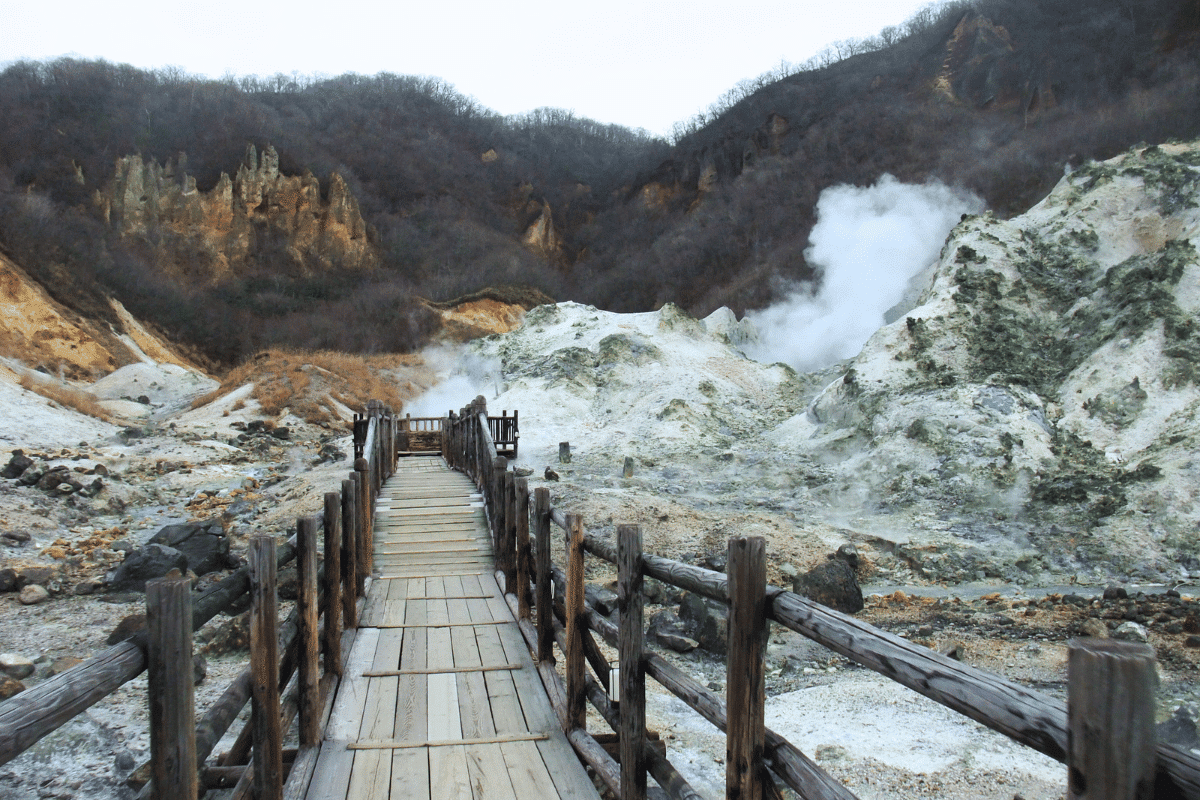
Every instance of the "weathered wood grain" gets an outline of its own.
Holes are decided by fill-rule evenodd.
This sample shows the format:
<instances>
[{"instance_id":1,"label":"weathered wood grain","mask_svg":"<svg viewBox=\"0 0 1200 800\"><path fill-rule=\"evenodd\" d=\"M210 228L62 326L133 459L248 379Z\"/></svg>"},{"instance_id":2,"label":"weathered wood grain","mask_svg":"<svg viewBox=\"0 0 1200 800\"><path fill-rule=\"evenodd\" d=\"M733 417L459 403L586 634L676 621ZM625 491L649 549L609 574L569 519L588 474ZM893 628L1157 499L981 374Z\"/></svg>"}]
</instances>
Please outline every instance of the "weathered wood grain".
<instances>
[{"instance_id":1,"label":"weathered wood grain","mask_svg":"<svg viewBox=\"0 0 1200 800\"><path fill-rule=\"evenodd\" d=\"M192 666L191 586L188 577L168 577L148 582L146 586L146 605L148 640L148 690L152 780L160 796L195 800L199 792L194 711L194 686Z\"/></svg>"}]
</instances>

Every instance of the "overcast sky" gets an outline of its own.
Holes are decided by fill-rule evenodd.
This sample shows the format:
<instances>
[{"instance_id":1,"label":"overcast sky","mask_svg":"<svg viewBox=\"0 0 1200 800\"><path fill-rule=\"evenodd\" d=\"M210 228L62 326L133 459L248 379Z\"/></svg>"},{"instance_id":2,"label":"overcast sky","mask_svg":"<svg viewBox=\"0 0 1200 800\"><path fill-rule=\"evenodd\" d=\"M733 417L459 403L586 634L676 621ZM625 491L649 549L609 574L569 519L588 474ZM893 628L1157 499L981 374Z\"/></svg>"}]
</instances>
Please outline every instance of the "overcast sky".
<instances>
[{"instance_id":1,"label":"overcast sky","mask_svg":"<svg viewBox=\"0 0 1200 800\"><path fill-rule=\"evenodd\" d=\"M440 77L495 111L508 115L544 106L572 109L577 115L666 134L674 123L692 116L742 79L755 77L785 61L802 62L836 40L872 36L885 26L901 23L931 0L867 0L853 4L812 0L734 2L723 0L613 0L583 4L569 0L509 2L443 2L249 3L220 0L180 3L167 0L134 0L49 2L0 0L0 65L24 58L41 60L68 54L149 68L177 66L190 73L210 76L287 73L338 75L346 72L416 74Z\"/></svg>"}]
</instances>

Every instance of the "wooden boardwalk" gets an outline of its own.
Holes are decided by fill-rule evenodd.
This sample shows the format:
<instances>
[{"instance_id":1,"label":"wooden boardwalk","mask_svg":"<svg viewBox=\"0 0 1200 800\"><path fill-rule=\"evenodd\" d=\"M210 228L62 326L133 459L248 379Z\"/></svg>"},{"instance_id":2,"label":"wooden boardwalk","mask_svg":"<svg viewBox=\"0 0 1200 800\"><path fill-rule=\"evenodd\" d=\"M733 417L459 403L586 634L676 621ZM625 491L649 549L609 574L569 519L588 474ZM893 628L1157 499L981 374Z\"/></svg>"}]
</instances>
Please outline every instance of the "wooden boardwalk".
<instances>
[{"instance_id":1,"label":"wooden boardwalk","mask_svg":"<svg viewBox=\"0 0 1200 800\"><path fill-rule=\"evenodd\" d=\"M307 797L316 800L488 798L599 798L558 724L520 632L494 578L494 561L480 497L470 479L449 469L440 457L403 458L378 498L375 526L374 575L325 735L317 767Z\"/></svg>"}]
</instances>

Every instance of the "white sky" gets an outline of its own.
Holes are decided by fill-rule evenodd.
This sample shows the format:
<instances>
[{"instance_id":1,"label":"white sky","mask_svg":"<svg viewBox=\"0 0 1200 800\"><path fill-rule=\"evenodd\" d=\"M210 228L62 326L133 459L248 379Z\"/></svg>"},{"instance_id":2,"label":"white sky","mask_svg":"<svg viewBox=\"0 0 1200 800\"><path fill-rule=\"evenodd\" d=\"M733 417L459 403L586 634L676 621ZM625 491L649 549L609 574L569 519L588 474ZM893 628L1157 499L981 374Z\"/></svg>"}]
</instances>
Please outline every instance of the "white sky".
<instances>
[{"instance_id":1,"label":"white sky","mask_svg":"<svg viewBox=\"0 0 1200 800\"><path fill-rule=\"evenodd\" d=\"M739 81L759 75L784 61L802 62L836 40L872 36L885 26L899 24L931 0L862 0L852 6L829 0L613 0L583 4L571 0L510 2L377 0L317 4L298 0L285 4L223 0L183 3L166 0L58 0L0 0L0 66L21 58L46 59L67 54L148 68L178 66L190 73L211 76L286 73L337 75L348 72L370 75L381 71L441 77L494 111L509 115L544 106L572 109L577 115L665 134L677 123L710 104Z\"/></svg>"}]
</instances>

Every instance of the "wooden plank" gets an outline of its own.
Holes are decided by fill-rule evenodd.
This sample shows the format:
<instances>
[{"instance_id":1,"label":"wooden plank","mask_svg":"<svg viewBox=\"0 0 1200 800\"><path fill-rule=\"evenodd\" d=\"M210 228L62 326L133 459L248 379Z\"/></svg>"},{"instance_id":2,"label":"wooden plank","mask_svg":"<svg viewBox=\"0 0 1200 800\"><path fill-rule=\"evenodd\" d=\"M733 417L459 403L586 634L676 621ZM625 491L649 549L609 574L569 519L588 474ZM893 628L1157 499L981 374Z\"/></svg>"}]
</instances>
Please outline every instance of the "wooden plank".
<instances>
[{"instance_id":1,"label":"wooden plank","mask_svg":"<svg viewBox=\"0 0 1200 800\"><path fill-rule=\"evenodd\" d=\"M408 583L398 583L393 581L388 583L393 584L389 593L388 600L380 617L380 626L389 627L406 622L406 614L409 603L408 592ZM400 663L398 657L396 663Z\"/></svg>"},{"instance_id":2,"label":"wooden plank","mask_svg":"<svg viewBox=\"0 0 1200 800\"><path fill-rule=\"evenodd\" d=\"M471 621L461 622L436 622L414 623L390 625L382 625L376 626L382 629L424 628L429 629L433 629L475 627L493 625L515 624L516 620L511 619L507 620L492 620L476 622ZM446 577L461 577L452 575Z\"/></svg>"},{"instance_id":3,"label":"wooden plank","mask_svg":"<svg viewBox=\"0 0 1200 800\"><path fill-rule=\"evenodd\" d=\"M499 733L514 733L539 730L527 725L514 680L514 671L485 673L484 677L495 730ZM493 664L518 662L506 653L498 632L500 625L476 628L476 639L482 663ZM466 602L472 619L479 622L495 622L489 600L471 600ZM472 588L472 584L464 578L464 588Z\"/></svg>"},{"instance_id":4,"label":"wooden plank","mask_svg":"<svg viewBox=\"0 0 1200 800\"><path fill-rule=\"evenodd\" d=\"M366 673L366 677L379 677L413 675L425 675L437 673L468 673L496 671L508 671L524 669L524 665L517 663L510 663L492 666L453 667L448 669L443 667L408 670L374 671Z\"/></svg>"},{"instance_id":5,"label":"wooden plank","mask_svg":"<svg viewBox=\"0 0 1200 800\"><path fill-rule=\"evenodd\" d=\"M512 673L513 684L528 730L535 731L559 730L559 724L553 712L540 679L536 677L528 647L516 626L507 626L496 629L506 656L511 660L525 664L530 668ZM493 615L507 614L511 617L511 610L504 601L494 596L489 602Z\"/></svg>"},{"instance_id":6,"label":"wooden plank","mask_svg":"<svg viewBox=\"0 0 1200 800\"><path fill-rule=\"evenodd\" d=\"M404 632L400 663L402 669L413 670L412 674L399 676L394 738L403 741L422 741L427 739L427 706L428 700L427 677L415 671L427 669L426 651L427 647L426 631L422 629L411 629ZM413 603L406 607L405 621L415 623L424 621L426 614L426 603ZM426 581L423 577L406 582L408 592L424 596L426 592Z\"/></svg>"},{"instance_id":7,"label":"wooden plank","mask_svg":"<svg viewBox=\"0 0 1200 800\"><path fill-rule=\"evenodd\" d=\"M456 676L450 673L427 675L428 697L427 707L429 739L434 740L462 738ZM445 600L431 600L426 603L426 624L443 625L426 629L427 643L427 667L454 667L450 629L444 626L450 622ZM426 594L432 596L445 594L444 578L431 578L426 580Z\"/></svg>"},{"instance_id":8,"label":"wooden plank","mask_svg":"<svg viewBox=\"0 0 1200 800\"><path fill-rule=\"evenodd\" d=\"M514 741L500 744L500 748L515 794L521 798L550 798L559 795L536 743L531 741Z\"/></svg>"},{"instance_id":9,"label":"wooden plank","mask_svg":"<svg viewBox=\"0 0 1200 800\"><path fill-rule=\"evenodd\" d=\"M373 583L368 592L365 603L360 616L359 623L360 627L371 627L377 625L381 618L383 609L386 604L390 587L386 584Z\"/></svg>"},{"instance_id":10,"label":"wooden plank","mask_svg":"<svg viewBox=\"0 0 1200 800\"><path fill-rule=\"evenodd\" d=\"M496 798L496 800L517 800L501 750L495 745L468 745L465 749L473 796L479 798Z\"/></svg>"},{"instance_id":11,"label":"wooden plank","mask_svg":"<svg viewBox=\"0 0 1200 800\"><path fill-rule=\"evenodd\" d=\"M413 509L422 509L434 507L459 508L476 502L481 503L481 496L477 494L465 495L455 495L438 491L435 496L414 496L402 498L382 498L375 506L377 512Z\"/></svg>"},{"instance_id":12,"label":"wooden plank","mask_svg":"<svg viewBox=\"0 0 1200 800\"><path fill-rule=\"evenodd\" d=\"M391 790L390 797L400 800L433 800L430 791L429 752L425 749L405 749L392 751L391 756Z\"/></svg>"},{"instance_id":13,"label":"wooden plank","mask_svg":"<svg viewBox=\"0 0 1200 800\"><path fill-rule=\"evenodd\" d=\"M469 774L467 766L465 748L460 745L452 747L433 748L429 750L430 796L442 800L473 800Z\"/></svg>"},{"instance_id":14,"label":"wooden plank","mask_svg":"<svg viewBox=\"0 0 1200 800\"><path fill-rule=\"evenodd\" d=\"M600 800L600 796L564 734L558 732L549 739L536 744L560 797L565 798L588 800Z\"/></svg>"},{"instance_id":15,"label":"wooden plank","mask_svg":"<svg viewBox=\"0 0 1200 800\"><path fill-rule=\"evenodd\" d=\"M398 676L375 677L370 674L378 671L395 670L399 664L404 630L380 630L373 661L369 672L365 671L363 676L368 678L367 698L365 703L363 721L360 731L360 737L379 738L391 738L394 732L399 686Z\"/></svg>"},{"instance_id":16,"label":"wooden plank","mask_svg":"<svg viewBox=\"0 0 1200 800\"><path fill-rule=\"evenodd\" d=\"M368 679L361 676L373 662L380 631L375 628L362 628L358 632L348 658L345 663L345 672L326 731L326 740L354 741L359 737L368 688Z\"/></svg>"},{"instance_id":17,"label":"wooden plank","mask_svg":"<svg viewBox=\"0 0 1200 800\"><path fill-rule=\"evenodd\" d=\"M346 748L347 742L326 740L322 744L316 767L306 796L308 800L346 800L355 754Z\"/></svg>"},{"instance_id":18,"label":"wooden plank","mask_svg":"<svg viewBox=\"0 0 1200 800\"><path fill-rule=\"evenodd\" d=\"M354 751L354 761L345 800L374 800L378 798L387 798L390 791L392 760L389 753L381 751Z\"/></svg>"},{"instance_id":19,"label":"wooden plank","mask_svg":"<svg viewBox=\"0 0 1200 800\"><path fill-rule=\"evenodd\" d=\"M404 570L400 568L388 568L388 573L375 576L379 580L394 580L401 579L406 580L425 577L449 575L475 575L484 576L488 574L485 570L475 571L476 567L466 571L456 565L436 565L420 570Z\"/></svg>"},{"instance_id":20,"label":"wooden plank","mask_svg":"<svg viewBox=\"0 0 1200 800\"><path fill-rule=\"evenodd\" d=\"M543 733L527 733L528 734L492 735L479 737L421 741L402 742L394 740L362 740L349 744L348 748L352 750L393 750L433 747L446 747L466 745L480 745L497 744L509 742L535 742L548 739L550 735Z\"/></svg>"},{"instance_id":21,"label":"wooden plank","mask_svg":"<svg viewBox=\"0 0 1200 800\"><path fill-rule=\"evenodd\" d=\"M477 553L481 551L474 540L462 540L458 542L437 543L433 542L392 542L377 544L376 552L377 561L381 556L442 553Z\"/></svg>"},{"instance_id":22,"label":"wooden plank","mask_svg":"<svg viewBox=\"0 0 1200 800\"><path fill-rule=\"evenodd\" d=\"M484 673L480 671L482 663L474 628L466 627L471 625L469 612L465 601L458 600L452 601L446 600L449 622L456 626L451 632L451 641L458 694L461 730L463 738L477 738L491 735L495 733ZM444 578L444 588L447 593L464 594L462 578L458 576Z\"/></svg>"}]
</instances>

